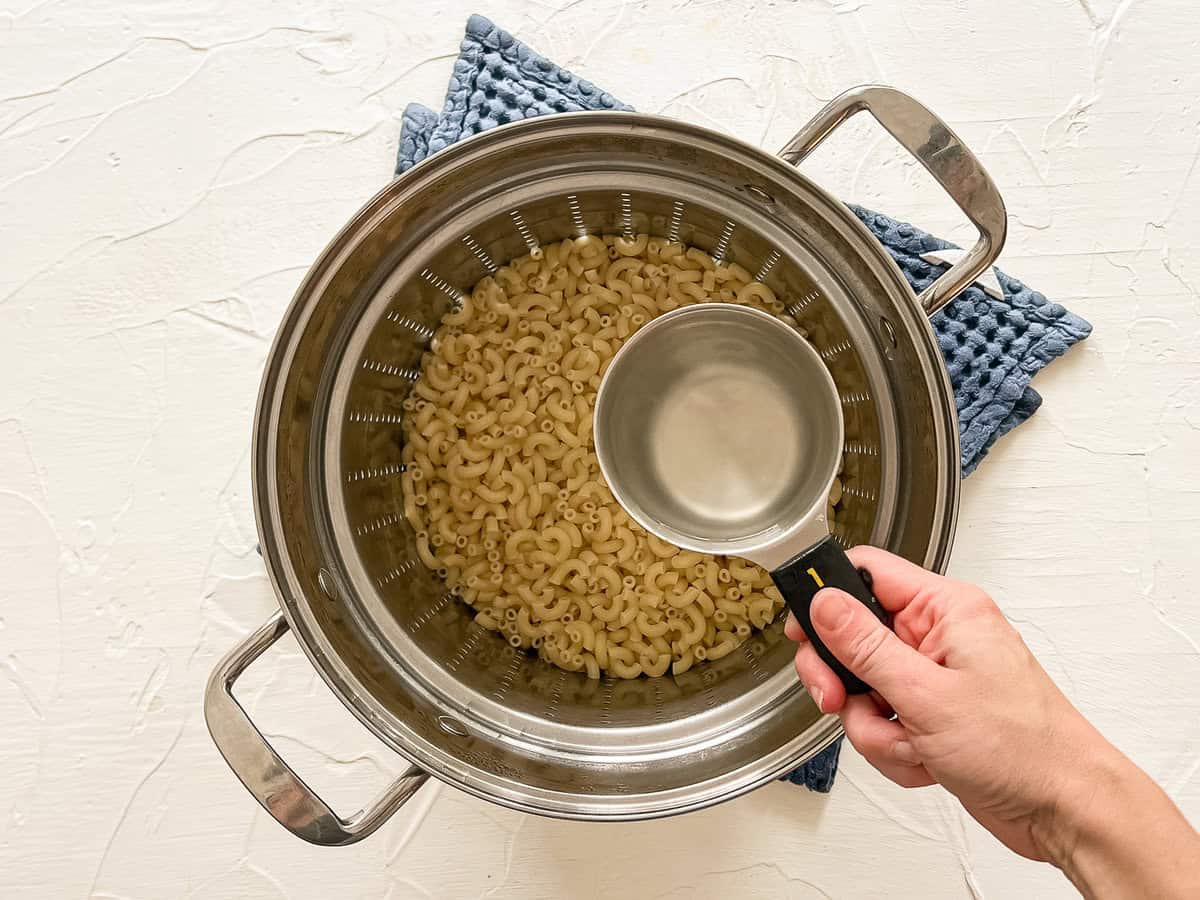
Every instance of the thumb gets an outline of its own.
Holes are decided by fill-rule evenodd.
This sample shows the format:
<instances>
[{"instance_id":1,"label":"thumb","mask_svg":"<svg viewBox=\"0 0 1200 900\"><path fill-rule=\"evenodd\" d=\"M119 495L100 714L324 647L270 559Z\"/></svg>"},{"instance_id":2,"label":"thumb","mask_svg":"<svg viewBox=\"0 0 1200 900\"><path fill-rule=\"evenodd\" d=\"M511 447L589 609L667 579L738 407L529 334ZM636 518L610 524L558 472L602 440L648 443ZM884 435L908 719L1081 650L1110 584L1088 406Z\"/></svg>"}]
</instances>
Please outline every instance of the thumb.
<instances>
[{"instance_id":1,"label":"thumb","mask_svg":"<svg viewBox=\"0 0 1200 900\"><path fill-rule=\"evenodd\" d=\"M874 616L868 608L848 594L835 588L827 588L818 592L810 607L811 619L818 635L831 653L851 671L882 695L894 708L904 705L905 697L938 675L939 666L907 644Z\"/></svg>"}]
</instances>

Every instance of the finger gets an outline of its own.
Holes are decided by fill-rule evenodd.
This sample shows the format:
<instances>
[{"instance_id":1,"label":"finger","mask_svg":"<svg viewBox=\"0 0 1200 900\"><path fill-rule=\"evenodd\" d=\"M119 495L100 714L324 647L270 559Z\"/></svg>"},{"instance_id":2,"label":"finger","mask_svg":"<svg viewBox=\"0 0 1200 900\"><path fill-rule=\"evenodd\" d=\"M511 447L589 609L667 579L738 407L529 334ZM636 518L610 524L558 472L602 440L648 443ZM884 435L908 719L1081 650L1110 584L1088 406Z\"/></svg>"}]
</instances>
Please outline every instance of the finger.
<instances>
[{"instance_id":1,"label":"finger","mask_svg":"<svg viewBox=\"0 0 1200 900\"><path fill-rule=\"evenodd\" d=\"M922 761L914 748L907 731L901 723L883 716L869 697L863 696L849 697L839 714L846 734L857 751L869 760L912 767L921 765Z\"/></svg>"},{"instance_id":2,"label":"finger","mask_svg":"<svg viewBox=\"0 0 1200 900\"><path fill-rule=\"evenodd\" d=\"M936 782L921 762L911 743L907 732L900 723L886 719L875 710L873 701L867 696L856 696L850 698L840 714L844 729L852 744L868 762L890 780L904 787L928 786Z\"/></svg>"},{"instance_id":3,"label":"finger","mask_svg":"<svg viewBox=\"0 0 1200 900\"><path fill-rule=\"evenodd\" d=\"M924 766L909 766L868 759L873 767L891 781L905 788L913 788L926 787L937 783L936 779L931 776Z\"/></svg>"},{"instance_id":4,"label":"finger","mask_svg":"<svg viewBox=\"0 0 1200 900\"><path fill-rule=\"evenodd\" d=\"M811 643L805 642L798 648L795 659L795 665L798 675L820 710L826 713L839 712L846 700L845 688L840 679L818 655Z\"/></svg>"},{"instance_id":5,"label":"finger","mask_svg":"<svg viewBox=\"0 0 1200 900\"><path fill-rule=\"evenodd\" d=\"M900 557L878 548L867 546L858 546L847 551L847 556L856 567L869 570L873 583L873 592L882 605L892 613L902 610L922 592L940 586L944 578Z\"/></svg>"},{"instance_id":6,"label":"finger","mask_svg":"<svg viewBox=\"0 0 1200 900\"><path fill-rule=\"evenodd\" d=\"M817 634L830 652L852 672L880 693L901 714L917 693L938 682L947 673L935 663L908 645L876 618L867 607L844 592L833 588L819 590L811 603L811 616Z\"/></svg>"},{"instance_id":7,"label":"finger","mask_svg":"<svg viewBox=\"0 0 1200 900\"><path fill-rule=\"evenodd\" d=\"M802 627L796 618L793 613L789 612L785 621L784 632L786 637L793 641L800 643L807 641L807 636L804 632Z\"/></svg>"}]
</instances>

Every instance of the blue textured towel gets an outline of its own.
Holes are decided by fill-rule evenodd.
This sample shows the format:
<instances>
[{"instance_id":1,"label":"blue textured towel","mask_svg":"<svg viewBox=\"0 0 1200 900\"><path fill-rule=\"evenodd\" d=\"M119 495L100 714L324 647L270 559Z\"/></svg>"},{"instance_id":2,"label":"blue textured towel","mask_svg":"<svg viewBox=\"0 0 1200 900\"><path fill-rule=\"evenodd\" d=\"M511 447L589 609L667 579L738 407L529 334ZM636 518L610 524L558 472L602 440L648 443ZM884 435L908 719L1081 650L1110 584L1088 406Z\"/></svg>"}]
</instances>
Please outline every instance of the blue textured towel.
<instances>
[{"instance_id":1,"label":"blue textured towel","mask_svg":"<svg viewBox=\"0 0 1200 900\"><path fill-rule=\"evenodd\" d=\"M1005 297L998 299L976 284L969 287L931 319L955 391L959 420L962 473L970 474L997 439L1035 413L1042 399L1028 384L1035 373L1091 332L1091 324L998 270L993 270ZM581 80L534 51L480 15L470 17L441 115L414 103L404 110L396 171L400 173L461 138L519 119L561 112L598 109L632 109L586 81ZM866 209L850 207L883 244L918 293L948 268L921 258L954 246L915 228ZM819 792L829 792L835 778L840 742L793 772L787 779Z\"/></svg>"}]
</instances>

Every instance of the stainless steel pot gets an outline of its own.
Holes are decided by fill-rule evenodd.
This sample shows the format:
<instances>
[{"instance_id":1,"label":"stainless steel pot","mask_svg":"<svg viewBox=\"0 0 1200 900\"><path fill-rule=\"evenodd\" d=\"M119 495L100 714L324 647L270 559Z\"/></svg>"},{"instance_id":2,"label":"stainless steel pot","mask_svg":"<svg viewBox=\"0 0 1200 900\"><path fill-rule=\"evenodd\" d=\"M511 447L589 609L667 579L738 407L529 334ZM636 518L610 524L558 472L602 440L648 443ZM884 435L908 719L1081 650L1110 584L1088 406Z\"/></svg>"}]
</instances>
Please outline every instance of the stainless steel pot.
<instances>
[{"instance_id":1,"label":"stainless steel pot","mask_svg":"<svg viewBox=\"0 0 1200 900\"><path fill-rule=\"evenodd\" d=\"M463 291L496 266L541 244L575 234L646 231L684 241L741 264L771 286L810 334L838 385L845 420L845 490L834 533L844 545L873 542L937 571L945 567L955 523L959 478L955 404L927 317L989 266L1006 233L1003 204L984 170L948 127L917 102L893 89L864 86L835 99L776 158L726 136L677 121L626 113L576 113L508 125L455 145L409 171L370 201L337 236L308 273L281 326L265 372L255 426L253 481L262 552L282 610L216 667L206 693L205 712L214 741L245 786L284 827L315 844L347 844L370 834L431 775L476 795L516 809L566 818L617 820L680 814L745 793L818 753L841 734L837 719L821 715L794 678L791 647L776 624L730 656L673 678L589 681L513 650L499 637L473 624L471 616L420 563L400 509L401 407L432 329ZM935 176L981 232L976 247L918 298L888 255L848 209L794 169L843 119L866 109ZM337 697L373 732L414 765L374 805L346 819L337 815L280 759L231 695L237 675L289 627Z\"/></svg>"}]
</instances>

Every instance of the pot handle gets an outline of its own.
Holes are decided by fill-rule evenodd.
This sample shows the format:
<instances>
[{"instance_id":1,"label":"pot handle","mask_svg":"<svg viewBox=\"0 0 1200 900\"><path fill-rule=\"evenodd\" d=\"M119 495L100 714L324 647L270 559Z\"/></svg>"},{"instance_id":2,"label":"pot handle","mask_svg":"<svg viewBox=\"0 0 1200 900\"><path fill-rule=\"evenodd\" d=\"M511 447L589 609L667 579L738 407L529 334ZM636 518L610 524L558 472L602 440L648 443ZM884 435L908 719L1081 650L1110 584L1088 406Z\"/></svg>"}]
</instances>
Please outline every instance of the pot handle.
<instances>
[{"instance_id":1,"label":"pot handle","mask_svg":"<svg viewBox=\"0 0 1200 900\"><path fill-rule=\"evenodd\" d=\"M375 804L343 820L298 776L268 743L232 694L233 684L243 671L289 629L281 611L277 613L243 642L232 649L215 668L206 687L204 707L206 721L211 735L223 757L242 783L274 819L298 837L316 845L339 846L351 844L371 834L418 790L430 776L415 766L399 777Z\"/></svg>"},{"instance_id":2,"label":"pot handle","mask_svg":"<svg viewBox=\"0 0 1200 900\"><path fill-rule=\"evenodd\" d=\"M1007 220L1004 204L995 185L977 158L942 120L915 99L893 88L875 85L867 85L851 89L838 96L816 115L779 153L785 161L797 166L809 155L842 123L864 109L929 171L979 231L979 239L969 252L925 289L917 299L928 315L937 312L988 268L998 256L1005 240Z\"/></svg>"}]
</instances>

